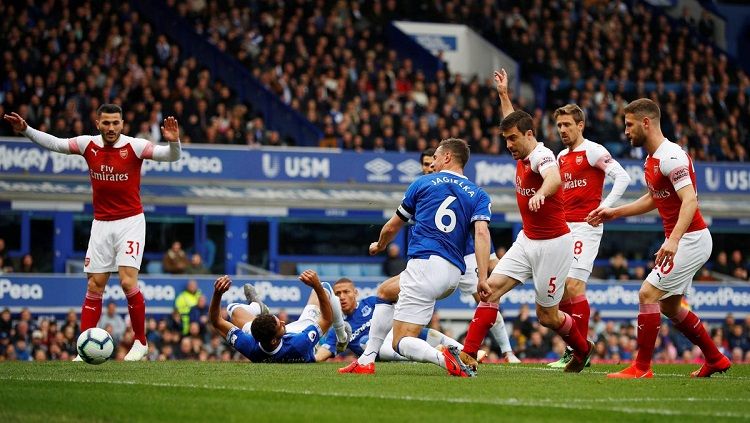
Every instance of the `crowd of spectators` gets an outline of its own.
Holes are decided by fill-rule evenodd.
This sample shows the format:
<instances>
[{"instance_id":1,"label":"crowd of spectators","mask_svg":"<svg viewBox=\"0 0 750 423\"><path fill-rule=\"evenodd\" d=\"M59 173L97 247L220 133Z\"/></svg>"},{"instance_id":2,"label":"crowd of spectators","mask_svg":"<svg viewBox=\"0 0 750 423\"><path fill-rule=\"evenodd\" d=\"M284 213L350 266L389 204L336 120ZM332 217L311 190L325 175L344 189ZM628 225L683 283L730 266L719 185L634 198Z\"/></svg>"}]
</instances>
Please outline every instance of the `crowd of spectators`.
<instances>
[{"instance_id":1,"label":"crowd of spectators","mask_svg":"<svg viewBox=\"0 0 750 423\"><path fill-rule=\"evenodd\" d=\"M147 360L156 361L181 359L207 361L223 361L246 360L211 330L207 317L208 307L205 296L201 295L186 315L175 309L172 314L163 317L147 316L146 326L149 351ZM0 360L42 361L51 360L71 360L76 354L76 341L80 332L79 321L75 310L70 310L64 319L57 320L50 317L34 317L26 308L14 317L6 307L0 314ZM528 306L524 305L516 318L505 317L510 329L511 345L516 355L523 360L554 361L564 352L565 344L559 336L540 325L529 312ZM589 335L596 345L594 361L615 362L627 362L634 358L637 349L636 328L631 320L604 320L599 312L593 312ZM732 314L728 314L722 323L707 324L708 331L721 351L736 363L750 361L750 315L742 321L736 321ZM655 360L663 362L699 362L703 359L700 350L695 347L665 319L656 343ZM133 341L128 315L118 313L115 302L109 302L98 324L112 335L116 346L112 359L122 360ZM490 362L500 361L501 355L497 342L489 335L483 346ZM437 312L430 326L449 335L454 335L441 321ZM282 319L290 319L282 310Z\"/></svg>"},{"instance_id":2,"label":"crowd of spectators","mask_svg":"<svg viewBox=\"0 0 750 423\"><path fill-rule=\"evenodd\" d=\"M262 119L256 118L248 105L240 103L229 87L217 80L192 57L182 57L178 46L158 31L158 27L146 21L125 2L58 1L52 0L43 2L0 2L0 14L15 17L1 23L0 52L3 58L3 71L0 80L0 113L18 112L31 126L61 137L69 137L81 134L95 134L96 109L102 102L124 105L124 133L158 142L161 137L160 126L165 116L174 115L181 125L181 142L245 144L252 146L279 141L278 134L263 127ZM13 135L9 125L0 125L0 135Z\"/></svg>"},{"instance_id":3,"label":"crowd of spectators","mask_svg":"<svg viewBox=\"0 0 750 423\"><path fill-rule=\"evenodd\" d=\"M518 98L521 107L534 113L539 138L556 151L561 148L550 112L566 102L578 102L587 113L589 124L585 136L608 144L616 155L640 158L642 151L630 151L623 137L623 106L636 97L651 97L662 106L664 132L699 160L747 161L750 104L747 99L750 78L684 22L669 23L668 18L639 3L609 2L556 2L499 0L467 2L440 0L426 2L364 1L253 3L249 7L227 0L175 4L176 12L187 19L219 49L239 59L264 84L325 132L321 145L358 150L417 151L451 135L468 139L474 152L504 154L497 128L497 100L490 75L466 78L442 69L432 81L415 68L410 58L400 58L384 44L383 30L390 20L401 19L468 24L522 63L522 79L541 78L548 82L545 103L535 107Z\"/></svg>"},{"instance_id":4,"label":"crowd of spectators","mask_svg":"<svg viewBox=\"0 0 750 423\"><path fill-rule=\"evenodd\" d=\"M403 19L467 24L520 61L523 81L544 81L535 105L516 95L519 106L533 113L539 139L555 150L562 149L550 112L567 101L581 104L588 117L586 136L606 144L617 156L641 157L641 150L631 151L623 137L622 108L635 97L651 97L662 105L664 135L680 144L698 160L746 161L748 155L750 108L747 98L750 82L746 74L698 34L708 35L706 22L673 21L638 2L555 2L509 0L404 2L374 0L262 2L239 3L233 0L211 0L192 2L167 2L219 49L243 63L257 79L323 131L320 145L356 150L420 151L450 136L466 138L475 153L506 154L499 132L498 102L490 75L472 76L452 75L446 66L431 79L385 44L384 29L391 20ZM17 111L34 126L62 137L94 132L95 109L103 101L125 105L125 132L159 142L162 117L174 114L182 126L184 142L260 145L284 145L294 141L283 139L246 105L238 102L230 87L217 80L192 57L181 57L179 47L125 3L79 1L69 8L66 2L51 0L38 5L0 4L1 13L18 18L3 21L0 45L4 59L4 76L0 82L0 112ZM1 126L0 135L10 135L8 126Z\"/></svg>"}]
</instances>

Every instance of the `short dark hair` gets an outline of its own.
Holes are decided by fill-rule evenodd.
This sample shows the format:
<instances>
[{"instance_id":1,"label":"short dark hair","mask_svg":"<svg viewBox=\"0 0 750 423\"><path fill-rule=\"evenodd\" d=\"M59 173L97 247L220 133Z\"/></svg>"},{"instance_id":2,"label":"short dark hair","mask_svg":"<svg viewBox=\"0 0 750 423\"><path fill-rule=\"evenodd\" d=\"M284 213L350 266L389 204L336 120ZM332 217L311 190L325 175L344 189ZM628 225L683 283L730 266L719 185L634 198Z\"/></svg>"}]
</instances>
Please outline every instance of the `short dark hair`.
<instances>
[{"instance_id":1,"label":"short dark hair","mask_svg":"<svg viewBox=\"0 0 750 423\"><path fill-rule=\"evenodd\" d=\"M468 163L470 155L468 144L464 140L456 138L449 138L441 141L438 147L442 147L445 150L450 151L460 164L462 168Z\"/></svg>"},{"instance_id":2,"label":"short dark hair","mask_svg":"<svg viewBox=\"0 0 750 423\"><path fill-rule=\"evenodd\" d=\"M104 113L118 113L122 117L123 114L122 109L119 105L107 103L108 104L102 104L97 110L97 116L99 116Z\"/></svg>"},{"instance_id":3,"label":"short dark hair","mask_svg":"<svg viewBox=\"0 0 750 423\"><path fill-rule=\"evenodd\" d=\"M350 284L354 284L354 283L351 279L343 277L339 279L332 285L335 286L339 284L349 283Z\"/></svg>"},{"instance_id":4,"label":"short dark hair","mask_svg":"<svg viewBox=\"0 0 750 423\"><path fill-rule=\"evenodd\" d=\"M268 344L277 336L277 320L275 316L271 314L266 314L255 317L251 324L251 333L255 340L262 344Z\"/></svg>"},{"instance_id":5,"label":"short dark hair","mask_svg":"<svg viewBox=\"0 0 750 423\"><path fill-rule=\"evenodd\" d=\"M570 115L573 119L576 124L581 122L585 122L585 115L583 110L576 104L567 104L567 105L560 107L555 110L553 114L553 118L556 119L562 115Z\"/></svg>"},{"instance_id":6,"label":"short dark hair","mask_svg":"<svg viewBox=\"0 0 750 423\"><path fill-rule=\"evenodd\" d=\"M526 112L521 110L517 110L505 116L500 125L501 131L507 131L515 127L523 134L530 130L534 133L534 125L533 118Z\"/></svg>"},{"instance_id":7,"label":"short dark hair","mask_svg":"<svg viewBox=\"0 0 750 423\"><path fill-rule=\"evenodd\" d=\"M428 148L423 151L422 152L420 156L420 163L421 163L423 158L425 157L429 157L431 158L434 156L435 152L435 148L430 148L432 147Z\"/></svg>"},{"instance_id":8,"label":"short dark hair","mask_svg":"<svg viewBox=\"0 0 750 423\"><path fill-rule=\"evenodd\" d=\"M657 104L653 101L647 98L640 98L628 104L624 109L625 114L634 114L639 119L647 117L656 122L659 123L660 119L660 110Z\"/></svg>"}]
</instances>

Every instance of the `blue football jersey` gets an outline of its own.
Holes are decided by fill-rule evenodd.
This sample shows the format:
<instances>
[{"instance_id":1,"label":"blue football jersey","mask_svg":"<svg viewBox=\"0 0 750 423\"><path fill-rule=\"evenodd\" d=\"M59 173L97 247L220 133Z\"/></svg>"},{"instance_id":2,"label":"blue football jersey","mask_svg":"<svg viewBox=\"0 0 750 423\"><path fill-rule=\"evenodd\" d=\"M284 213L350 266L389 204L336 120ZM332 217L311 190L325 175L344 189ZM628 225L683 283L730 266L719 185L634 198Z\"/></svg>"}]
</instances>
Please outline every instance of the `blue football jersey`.
<instances>
[{"instance_id":1,"label":"blue football jersey","mask_svg":"<svg viewBox=\"0 0 750 423\"><path fill-rule=\"evenodd\" d=\"M352 329L352 336L349 342L348 348L358 356L363 354L366 343L369 336L370 324L377 298L376 296L371 296L358 301L357 306L351 315L345 315L344 321L349 323ZM330 329L324 341L321 346L327 348L335 357L337 340L334 329Z\"/></svg>"},{"instance_id":2,"label":"blue football jersey","mask_svg":"<svg viewBox=\"0 0 750 423\"><path fill-rule=\"evenodd\" d=\"M451 171L440 172L421 176L410 185L406 192L402 203L396 213L406 221L413 219L415 223L409 243L407 253L409 258L427 258L432 255L437 255L447 260L460 269L461 273L465 272L464 254L472 223L476 221L491 221L491 201L489 195L466 177Z\"/></svg>"},{"instance_id":3,"label":"blue football jersey","mask_svg":"<svg viewBox=\"0 0 750 423\"><path fill-rule=\"evenodd\" d=\"M237 327L233 327L227 334L227 341L238 351L254 363L310 363L315 362L315 347L321 335L321 328L317 325L310 325L302 331L298 333L288 333L283 336L280 345L275 351L269 352L264 351L252 335L244 332Z\"/></svg>"}]
</instances>

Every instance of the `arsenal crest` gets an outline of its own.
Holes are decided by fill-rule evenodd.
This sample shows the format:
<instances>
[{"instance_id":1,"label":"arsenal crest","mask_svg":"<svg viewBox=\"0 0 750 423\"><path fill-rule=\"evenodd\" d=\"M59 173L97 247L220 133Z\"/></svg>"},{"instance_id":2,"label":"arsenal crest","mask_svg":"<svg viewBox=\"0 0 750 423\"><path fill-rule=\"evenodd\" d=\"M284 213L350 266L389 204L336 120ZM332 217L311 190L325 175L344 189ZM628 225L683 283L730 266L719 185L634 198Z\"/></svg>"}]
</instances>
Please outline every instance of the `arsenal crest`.
<instances>
[{"instance_id":1,"label":"arsenal crest","mask_svg":"<svg viewBox=\"0 0 750 423\"><path fill-rule=\"evenodd\" d=\"M127 149L120 149L119 153L121 158L124 159L126 159L128 155L128 153Z\"/></svg>"},{"instance_id":2,"label":"arsenal crest","mask_svg":"<svg viewBox=\"0 0 750 423\"><path fill-rule=\"evenodd\" d=\"M583 161L583 156L580 156L580 155L576 157L576 165L580 165Z\"/></svg>"}]
</instances>

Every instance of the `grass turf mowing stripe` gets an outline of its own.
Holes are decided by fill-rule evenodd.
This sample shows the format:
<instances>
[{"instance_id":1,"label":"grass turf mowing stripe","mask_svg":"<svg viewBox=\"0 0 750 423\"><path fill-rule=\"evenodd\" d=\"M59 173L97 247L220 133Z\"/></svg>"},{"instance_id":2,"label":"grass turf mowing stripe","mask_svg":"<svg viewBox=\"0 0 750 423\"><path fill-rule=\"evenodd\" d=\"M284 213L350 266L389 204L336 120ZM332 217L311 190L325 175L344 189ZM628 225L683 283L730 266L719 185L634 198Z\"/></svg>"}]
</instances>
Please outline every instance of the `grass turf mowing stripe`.
<instances>
[{"instance_id":1,"label":"grass turf mowing stripe","mask_svg":"<svg viewBox=\"0 0 750 423\"><path fill-rule=\"evenodd\" d=\"M428 403L434 402L445 403L522 407L534 407L596 411L629 414L645 414L665 416L710 417L721 417L747 419L747 414L743 413L721 412L687 412L658 408L640 408L603 406L593 406L586 403L601 403L624 402L622 398L566 400L566 404L551 400L505 399L486 400L459 398L423 398L411 396L360 394L270 388L264 389L241 386L235 386L167 383L162 382L122 381L67 378L24 378L0 376L0 380L19 382L41 382L121 385L159 387L181 389L230 390L242 392L269 393L275 393L289 395L296 395L378 400L405 401ZM725 398L699 398L695 397L677 398L631 398L630 401L691 402L691 403L724 401L747 402L744 398L731 399Z\"/></svg>"}]
</instances>

